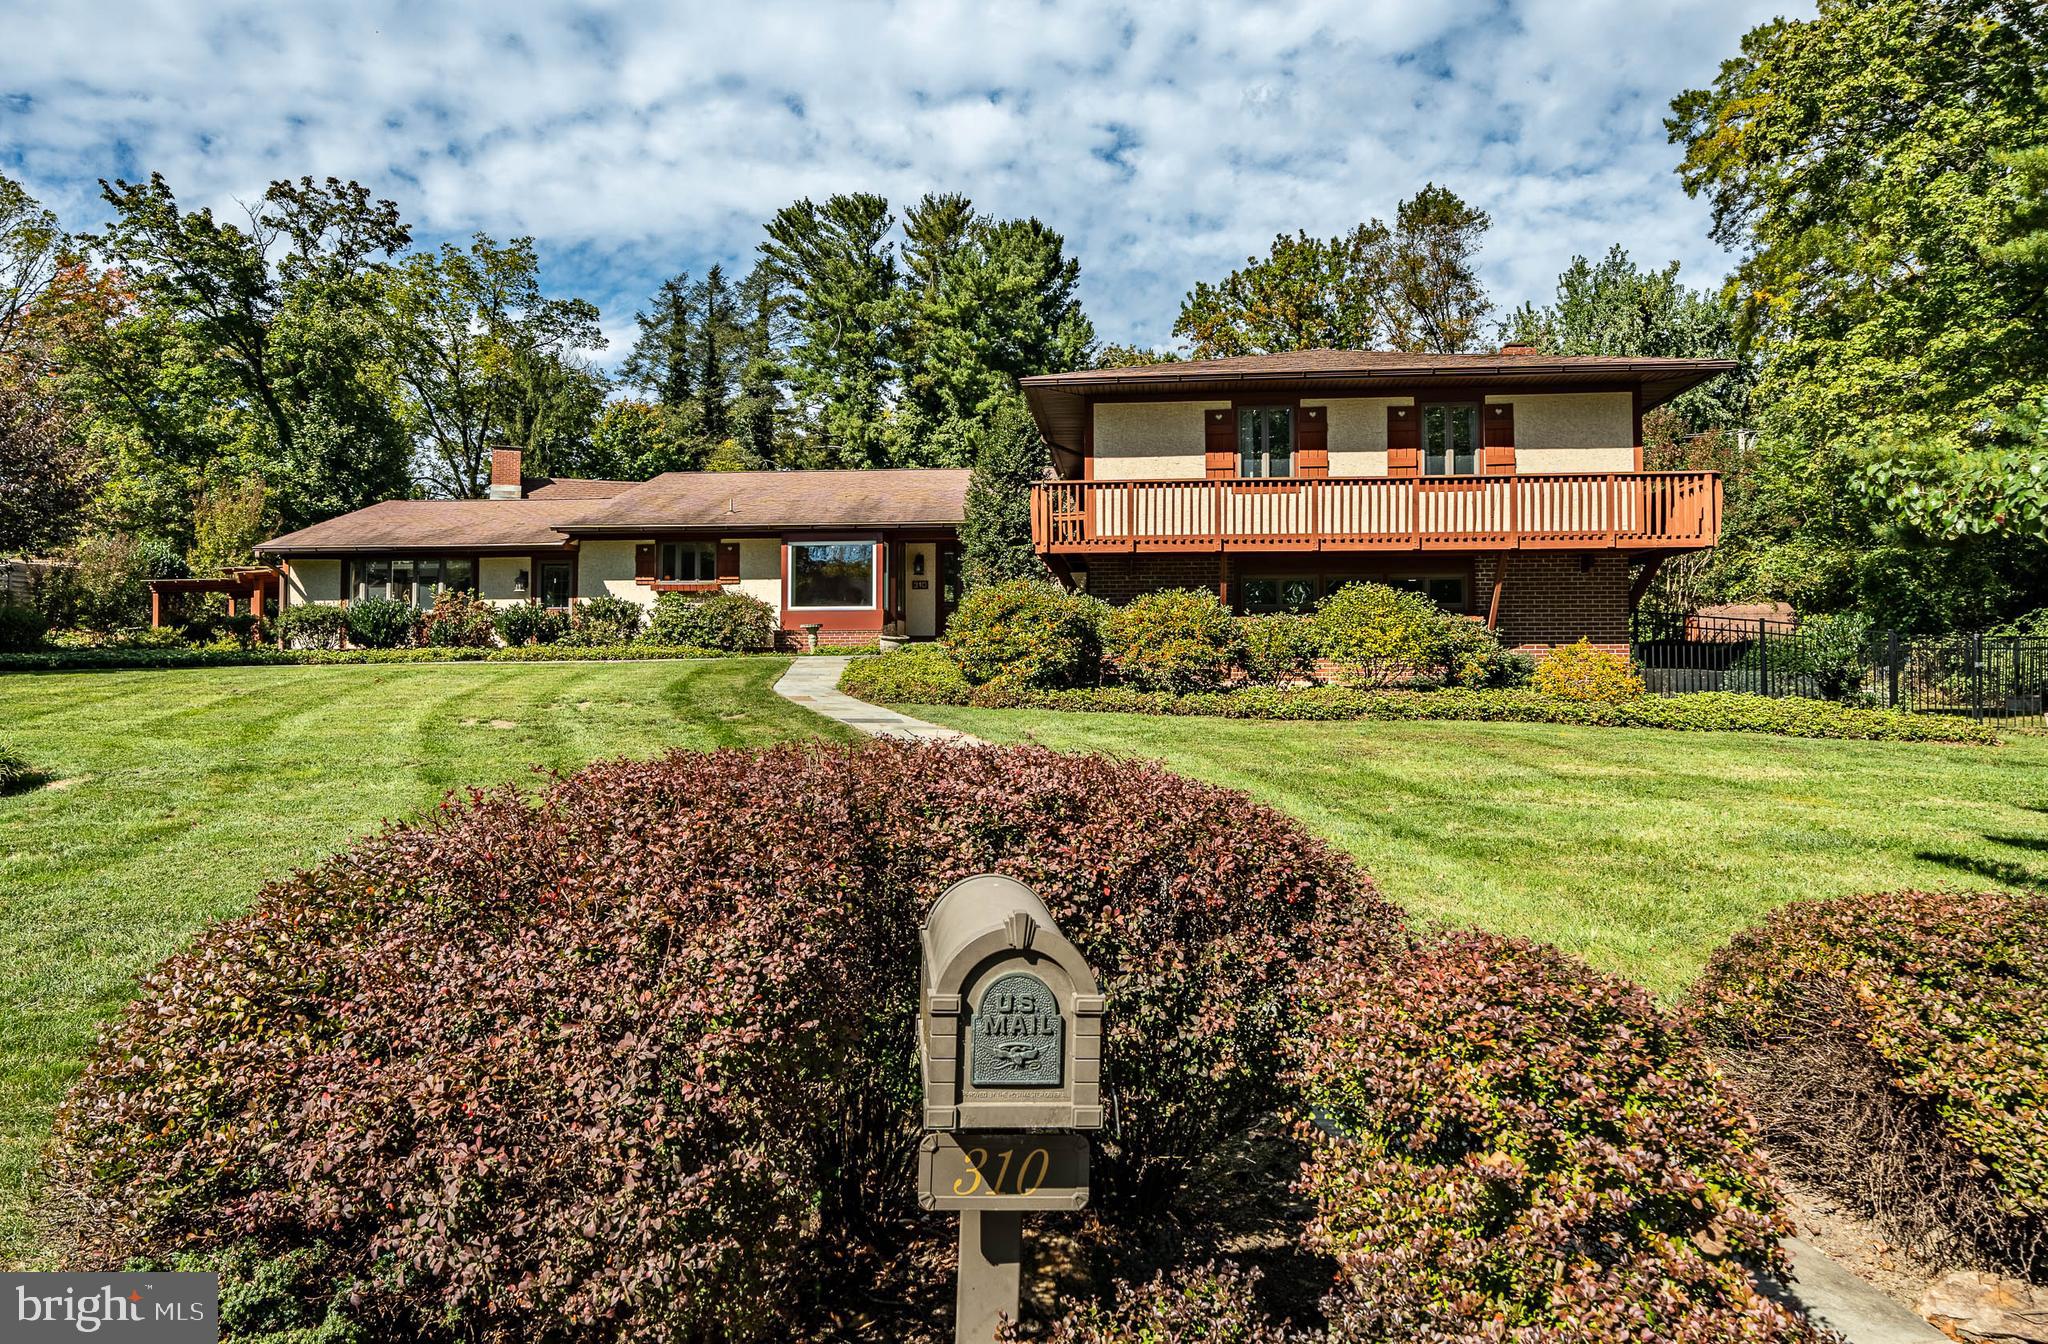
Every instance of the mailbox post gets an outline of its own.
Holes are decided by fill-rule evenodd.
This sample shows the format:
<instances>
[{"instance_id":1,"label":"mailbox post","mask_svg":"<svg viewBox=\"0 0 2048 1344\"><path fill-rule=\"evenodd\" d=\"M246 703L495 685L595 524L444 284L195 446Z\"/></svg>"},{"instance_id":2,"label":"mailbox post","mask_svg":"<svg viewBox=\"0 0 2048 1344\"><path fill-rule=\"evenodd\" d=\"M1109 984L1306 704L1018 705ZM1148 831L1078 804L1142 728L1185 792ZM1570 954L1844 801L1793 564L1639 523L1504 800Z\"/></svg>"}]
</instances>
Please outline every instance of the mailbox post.
<instances>
[{"instance_id":1,"label":"mailbox post","mask_svg":"<svg viewBox=\"0 0 2048 1344\"><path fill-rule=\"evenodd\" d=\"M1083 1208L1087 1202L1089 1145L1083 1131L1102 1127L1101 1062L1104 1001L1092 972L1033 891L1012 879L989 873L957 882L936 901L923 923L919 1039L926 1135L920 1146L919 1201L926 1210L956 1210L960 1216L955 1344L992 1342L1000 1317L1019 1313L1023 1212Z\"/></svg>"}]
</instances>

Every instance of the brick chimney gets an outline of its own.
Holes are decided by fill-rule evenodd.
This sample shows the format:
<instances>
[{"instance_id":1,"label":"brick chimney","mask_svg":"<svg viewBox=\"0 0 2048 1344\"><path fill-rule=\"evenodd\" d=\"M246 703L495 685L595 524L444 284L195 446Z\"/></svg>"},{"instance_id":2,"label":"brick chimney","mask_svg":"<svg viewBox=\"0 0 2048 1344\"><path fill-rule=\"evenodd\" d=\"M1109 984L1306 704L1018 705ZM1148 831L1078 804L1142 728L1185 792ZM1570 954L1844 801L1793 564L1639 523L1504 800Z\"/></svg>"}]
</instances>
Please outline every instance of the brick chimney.
<instances>
[{"instance_id":1,"label":"brick chimney","mask_svg":"<svg viewBox=\"0 0 2048 1344\"><path fill-rule=\"evenodd\" d=\"M507 446L494 446L491 450L490 477L488 497L493 500L510 500L523 498L522 469L522 450Z\"/></svg>"},{"instance_id":2,"label":"brick chimney","mask_svg":"<svg viewBox=\"0 0 2048 1344\"><path fill-rule=\"evenodd\" d=\"M1519 357L1532 356L1538 353L1534 345L1524 342L1510 342L1502 346L1499 353L1504 357Z\"/></svg>"}]
</instances>

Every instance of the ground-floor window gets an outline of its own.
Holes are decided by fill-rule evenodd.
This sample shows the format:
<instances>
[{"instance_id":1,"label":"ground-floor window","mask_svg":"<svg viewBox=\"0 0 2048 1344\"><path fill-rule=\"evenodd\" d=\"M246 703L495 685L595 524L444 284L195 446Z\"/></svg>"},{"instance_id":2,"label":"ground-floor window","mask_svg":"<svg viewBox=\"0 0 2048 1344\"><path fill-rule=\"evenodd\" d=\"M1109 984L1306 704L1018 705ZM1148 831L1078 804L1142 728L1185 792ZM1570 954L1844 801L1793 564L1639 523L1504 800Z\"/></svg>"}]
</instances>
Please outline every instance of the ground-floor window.
<instances>
[{"instance_id":1,"label":"ground-floor window","mask_svg":"<svg viewBox=\"0 0 2048 1344\"><path fill-rule=\"evenodd\" d=\"M569 606L572 593L572 567L566 562L544 562L539 567L539 596L541 605L552 608L564 608Z\"/></svg>"},{"instance_id":2,"label":"ground-floor window","mask_svg":"<svg viewBox=\"0 0 2048 1344\"><path fill-rule=\"evenodd\" d=\"M370 598L385 598L407 602L423 608L431 607L437 592L444 588L467 592L475 592L476 580L474 561L469 557L372 557L353 561L353 599L360 600Z\"/></svg>"},{"instance_id":3,"label":"ground-floor window","mask_svg":"<svg viewBox=\"0 0 2048 1344\"><path fill-rule=\"evenodd\" d=\"M1350 583L1377 582L1402 590L1421 593L1449 611L1467 611L1468 583L1464 574L1366 573L1324 574L1247 575L1241 582L1242 603L1247 612L1307 612L1323 597Z\"/></svg>"},{"instance_id":4,"label":"ground-floor window","mask_svg":"<svg viewBox=\"0 0 2048 1344\"><path fill-rule=\"evenodd\" d=\"M718 579L715 544L711 542L664 542L660 548L659 579L664 582L710 582Z\"/></svg>"},{"instance_id":5,"label":"ground-floor window","mask_svg":"<svg viewBox=\"0 0 2048 1344\"><path fill-rule=\"evenodd\" d=\"M791 608L826 609L863 609L876 607L876 545L871 542L813 542L788 545Z\"/></svg>"}]
</instances>

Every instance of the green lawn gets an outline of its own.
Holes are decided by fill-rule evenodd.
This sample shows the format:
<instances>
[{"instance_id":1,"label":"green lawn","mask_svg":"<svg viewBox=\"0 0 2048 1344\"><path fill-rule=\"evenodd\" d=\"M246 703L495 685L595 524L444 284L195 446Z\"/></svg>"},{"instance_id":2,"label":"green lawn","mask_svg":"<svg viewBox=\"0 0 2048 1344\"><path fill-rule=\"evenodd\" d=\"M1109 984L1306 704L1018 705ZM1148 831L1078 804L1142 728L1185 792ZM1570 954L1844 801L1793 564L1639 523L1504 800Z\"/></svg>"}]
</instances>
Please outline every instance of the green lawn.
<instances>
[{"instance_id":1,"label":"green lawn","mask_svg":"<svg viewBox=\"0 0 2048 1344\"><path fill-rule=\"evenodd\" d=\"M1913 885L2048 887L2048 738L2019 738L1998 749L1815 741L1761 736L1480 723L1277 724L1197 718L905 707L915 713L995 741L1027 741L1155 758L1186 774L1243 789L1298 818L1357 857L1394 901L1422 917L1474 924L1552 942L1669 995L1682 990L1727 935L1784 901Z\"/></svg>"},{"instance_id":2,"label":"green lawn","mask_svg":"<svg viewBox=\"0 0 2048 1344\"><path fill-rule=\"evenodd\" d=\"M0 1263L25 1254L32 1236L26 1220L35 1156L63 1088L76 1072L97 1022L114 1014L141 973L211 920L244 909L261 882L312 861L387 818L417 812L450 788L525 777L530 765L567 766L604 756L772 742L808 734L843 735L841 730L769 692L786 659L754 658L713 662L273 668L0 676L0 735L57 783L0 800L0 1064Z\"/></svg>"}]
</instances>

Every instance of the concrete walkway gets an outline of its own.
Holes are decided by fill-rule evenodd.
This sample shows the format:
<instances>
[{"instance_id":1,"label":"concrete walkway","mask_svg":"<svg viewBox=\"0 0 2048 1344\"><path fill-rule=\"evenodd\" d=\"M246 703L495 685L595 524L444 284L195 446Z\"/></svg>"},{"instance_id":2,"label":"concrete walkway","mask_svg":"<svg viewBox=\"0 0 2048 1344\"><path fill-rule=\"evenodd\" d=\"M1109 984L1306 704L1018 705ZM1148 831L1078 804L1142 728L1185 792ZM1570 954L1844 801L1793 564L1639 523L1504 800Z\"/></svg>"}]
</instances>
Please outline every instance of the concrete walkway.
<instances>
[{"instance_id":1,"label":"concrete walkway","mask_svg":"<svg viewBox=\"0 0 2048 1344\"><path fill-rule=\"evenodd\" d=\"M773 688L784 698L869 736L902 740L943 741L968 743L979 741L968 734L921 720L846 695L837 689L838 680L850 661L848 657L798 656Z\"/></svg>"}]
</instances>

